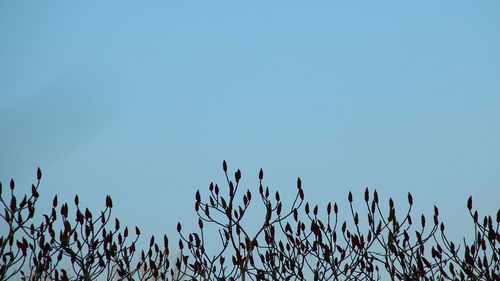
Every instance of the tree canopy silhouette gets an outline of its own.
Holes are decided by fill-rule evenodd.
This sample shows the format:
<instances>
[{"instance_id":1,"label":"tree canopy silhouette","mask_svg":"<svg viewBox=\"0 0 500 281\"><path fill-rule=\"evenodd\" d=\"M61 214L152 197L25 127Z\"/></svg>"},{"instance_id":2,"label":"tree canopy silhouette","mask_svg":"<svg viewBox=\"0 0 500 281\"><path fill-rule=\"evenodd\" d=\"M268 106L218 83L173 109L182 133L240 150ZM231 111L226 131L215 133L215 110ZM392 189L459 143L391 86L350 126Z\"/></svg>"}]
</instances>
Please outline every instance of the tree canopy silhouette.
<instances>
[{"instance_id":1,"label":"tree canopy silhouette","mask_svg":"<svg viewBox=\"0 0 500 281\"><path fill-rule=\"evenodd\" d=\"M198 218L196 232L183 233L182 224L178 223L177 230L179 234L175 254L171 255L169 239L165 234L161 239L151 236L147 247L140 250L137 245L142 232L137 227L130 231L128 227L122 227L118 218L112 218L113 201L109 195L105 199L105 208L95 212L81 206L77 195L71 211L68 203L59 204L57 194L53 199L51 212L39 215L36 211L42 173L38 168L36 175L36 182L26 194L16 195L14 179L5 189L0 182L0 200L3 207L0 224L0 281L12 278L27 280L213 280L429 280L500 280L500 209L495 216L485 215L481 220L470 196L466 204L472 223L473 239L454 242L447 237L445 224L439 219L439 209L435 205L433 215L416 217L413 213L413 196L408 192L407 209L396 212L394 201L390 198L386 209L380 201L377 191L365 190L363 197L363 211L355 209L353 193L349 192L347 199L349 207L343 215L336 203L330 203L324 208L306 201L300 177L297 181L293 202L283 202L278 191L272 192L263 184L264 173L261 169L258 175L259 183L257 191L243 190L240 184L242 174L239 169L231 177L225 160L222 168L226 179L223 187L211 182L206 193L196 192L194 208ZM262 217L255 217L257 213L249 211L253 203L262 206ZM258 226L249 227L244 223L249 219L261 221Z\"/></svg>"}]
</instances>

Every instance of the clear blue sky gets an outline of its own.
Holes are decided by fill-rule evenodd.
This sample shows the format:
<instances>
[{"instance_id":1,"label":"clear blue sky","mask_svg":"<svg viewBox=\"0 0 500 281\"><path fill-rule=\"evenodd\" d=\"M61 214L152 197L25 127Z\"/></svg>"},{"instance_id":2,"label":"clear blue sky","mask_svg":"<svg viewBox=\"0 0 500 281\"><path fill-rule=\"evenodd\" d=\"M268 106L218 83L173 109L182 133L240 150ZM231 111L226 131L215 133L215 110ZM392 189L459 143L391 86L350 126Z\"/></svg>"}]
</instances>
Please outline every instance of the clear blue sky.
<instances>
[{"instance_id":1,"label":"clear blue sky","mask_svg":"<svg viewBox=\"0 0 500 281\"><path fill-rule=\"evenodd\" d=\"M449 220L449 229L457 232L469 226L463 223L467 196L473 195L481 211L492 213L499 208L500 184L500 1L437 1L0 1L0 179L4 184L13 176L21 186L28 188L38 165L44 170L43 195L50 197L55 193L70 201L77 192L82 202L94 207L102 206L106 193L114 198L117 214L128 225L138 224L152 233L174 232L176 221L193 219L193 195L198 188L205 190L211 180L222 181L221 160L227 159L231 168L242 168L244 187L256 188L258 170L263 167L268 184L289 196L299 175L303 180L307 199L324 204L327 200L344 202L349 189L360 199L364 187L377 188L382 196L404 200L408 191L413 192L419 212L431 213L433 204L441 205L441 215Z\"/></svg>"}]
</instances>

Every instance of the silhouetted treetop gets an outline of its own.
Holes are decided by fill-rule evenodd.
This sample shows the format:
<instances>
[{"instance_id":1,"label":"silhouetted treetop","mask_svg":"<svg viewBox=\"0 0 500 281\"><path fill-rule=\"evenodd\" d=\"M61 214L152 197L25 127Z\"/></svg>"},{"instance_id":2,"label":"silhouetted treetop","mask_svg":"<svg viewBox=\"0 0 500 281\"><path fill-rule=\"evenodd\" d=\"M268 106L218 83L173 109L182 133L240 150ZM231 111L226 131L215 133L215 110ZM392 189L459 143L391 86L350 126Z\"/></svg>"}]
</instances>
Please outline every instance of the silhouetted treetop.
<instances>
[{"instance_id":1,"label":"silhouetted treetop","mask_svg":"<svg viewBox=\"0 0 500 281\"><path fill-rule=\"evenodd\" d=\"M53 198L51 211L43 215L36 211L43 171L37 169L35 182L28 193L17 195L14 179L4 193L0 182L0 201L3 207L0 223L0 281L12 278L27 280L158 280L386 280L500 280L500 210L494 215L480 216L473 206L472 196L467 201L466 206L472 220L473 238L469 241L454 242L447 237L445 224L439 218L439 210L436 205L431 216L413 214L414 198L410 192L407 197L407 207L396 212L394 199L389 198L387 208L383 207L376 190L365 189L361 202L362 210L355 209L352 191L347 194L348 207L343 214L336 202L330 202L323 208L304 199L304 190L299 177L291 202L283 202L279 191L272 191L263 184L265 174L261 168L258 174L258 186L256 190L243 189L239 184L243 174L237 169L231 177L227 162L223 161L224 187L211 182L206 192L196 191L194 208L198 221L189 224L198 228L195 232L185 233L181 223L176 224L179 238L172 257L168 238L165 234L158 239L152 235L145 249L139 249L137 245L141 235L140 229L135 227L135 234L129 233L129 228L122 226L118 218L112 218L113 201L109 195L105 197L103 210L94 211L81 207L77 194L71 207L66 203L59 204L57 194ZM262 216L248 210L256 204L260 207ZM249 217L255 223L248 227Z\"/></svg>"}]
</instances>

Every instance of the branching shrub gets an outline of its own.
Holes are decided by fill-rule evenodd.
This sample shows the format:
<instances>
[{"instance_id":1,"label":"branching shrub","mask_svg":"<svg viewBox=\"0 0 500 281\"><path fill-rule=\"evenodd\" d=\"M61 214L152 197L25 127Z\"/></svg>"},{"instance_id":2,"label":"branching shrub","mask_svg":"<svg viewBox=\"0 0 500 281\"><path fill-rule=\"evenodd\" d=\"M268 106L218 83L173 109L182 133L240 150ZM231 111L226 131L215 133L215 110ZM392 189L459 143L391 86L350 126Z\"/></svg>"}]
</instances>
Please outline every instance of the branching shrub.
<instances>
[{"instance_id":1,"label":"branching shrub","mask_svg":"<svg viewBox=\"0 0 500 281\"><path fill-rule=\"evenodd\" d=\"M74 201L74 216L70 216L69 204L58 205L57 195L53 198L51 213L35 217L42 172L37 170L37 182L31 188L31 194L23 195L20 202L14 193L15 185L13 179L4 195L0 182L0 200L4 209L0 224L0 280L12 278L28 280L151 280L386 280L500 280L500 209L495 218L487 215L480 219L470 196L467 207L474 226L473 241L452 242L446 235L444 223L440 220L437 206L429 220L423 215L416 217L413 213L413 196L408 192L408 208L403 212L396 212L393 200L389 199L387 210L380 203L377 191L364 190L364 211L355 209L353 195L349 191L347 212L341 215L338 205L330 203L323 209L304 201L304 191L299 177L293 201L288 205L282 202L279 192L272 193L263 183L264 173L259 171L258 196L240 187L241 172L237 170L231 178L225 160L222 167L226 178L224 187L211 183L206 198L197 190L195 197L195 208L198 218L197 232L183 234L181 222L176 226L179 234L178 249L179 255L169 257L169 240L165 234L160 242L152 236L148 247L143 250L136 249L141 230L135 226L134 236L111 216L113 204L110 196L106 197L104 210L94 213L81 207L77 195ZM248 217L255 221L255 212L249 212L253 201L259 201L263 213L258 226L248 227ZM211 236L217 236L219 248ZM215 233L205 233L215 228Z\"/></svg>"}]
</instances>

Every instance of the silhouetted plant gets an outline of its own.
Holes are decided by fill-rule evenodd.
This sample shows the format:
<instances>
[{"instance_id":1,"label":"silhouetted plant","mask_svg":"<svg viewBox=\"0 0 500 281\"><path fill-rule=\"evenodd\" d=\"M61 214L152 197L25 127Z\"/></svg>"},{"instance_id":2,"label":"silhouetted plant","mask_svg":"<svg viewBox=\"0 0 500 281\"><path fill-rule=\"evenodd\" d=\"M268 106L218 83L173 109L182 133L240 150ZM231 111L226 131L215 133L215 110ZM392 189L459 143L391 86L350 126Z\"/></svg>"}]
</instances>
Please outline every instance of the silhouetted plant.
<instances>
[{"instance_id":1,"label":"silhouetted plant","mask_svg":"<svg viewBox=\"0 0 500 281\"><path fill-rule=\"evenodd\" d=\"M27 280L53 279L58 280L93 280L97 278L109 280L358 280L500 280L500 209L494 219L489 215L480 220L471 198L466 202L474 227L473 241L452 242L446 236L444 223L439 220L439 211L436 205L430 222L424 215L417 217L412 214L413 196L408 192L408 208L402 213L396 213L393 199L388 199L388 209L383 208L376 190L372 192L366 189L364 195L365 211L355 210L353 194L349 192L347 213L341 216L337 203L329 203L323 210L304 201L304 191L299 177L293 201L288 207L281 199L279 192L272 193L263 184L264 173L260 169L258 195L254 196L250 190L241 191L240 182L242 174L238 169L231 178L225 160L222 165L226 180L224 189L211 182L206 201L198 190L195 196L195 210L198 216L198 228L196 232L183 234L181 222L177 224L179 256L169 258L168 236L159 243L151 236L148 249L139 251L136 246L141 233L136 226L134 235L130 235L127 227L121 228L119 219L111 220L112 202L110 195L106 197L104 209L95 215L89 210L80 207L78 196L74 200L75 216L70 218L68 203L59 206L55 196L50 214L43 215L40 223L34 223L35 207L37 203L41 173L38 168L36 185L32 185L31 194L23 196L19 203L14 193L15 185L11 180L9 195L4 197L0 190L0 198L4 208L0 241L0 280L18 276ZM254 222L256 213L247 214L255 196L264 210L259 226L246 227L249 216ZM218 235L219 247L207 236ZM216 228L215 234L205 233Z\"/></svg>"}]
</instances>

